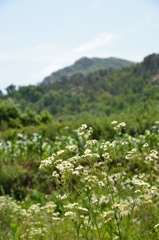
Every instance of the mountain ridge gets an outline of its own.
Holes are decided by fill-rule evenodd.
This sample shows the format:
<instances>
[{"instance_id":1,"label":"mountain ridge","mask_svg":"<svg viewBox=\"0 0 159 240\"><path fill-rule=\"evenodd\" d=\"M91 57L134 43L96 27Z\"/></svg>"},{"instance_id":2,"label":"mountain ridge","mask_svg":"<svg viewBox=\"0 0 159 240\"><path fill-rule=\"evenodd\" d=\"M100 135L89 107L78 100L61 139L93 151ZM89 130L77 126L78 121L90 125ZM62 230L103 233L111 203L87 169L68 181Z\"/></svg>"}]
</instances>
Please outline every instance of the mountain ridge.
<instances>
[{"instance_id":1,"label":"mountain ridge","mask_svg":"<svg viewBox=\"0 0 159 240\"><path fill-rule=\"evenodd\" d=\"M0 95L0 118L2 122L2 128L7 126L11 127L22 126L20 125L26 126L30 124L36 125L39 120L37 119L44 119L41 121L47 121L50 113L55 119L59 119L61 123L65 121L73 121L70 119L80 119L85 122L103 115L104 118L110 117L114 119L119 116L125 114L133 125L135 121L130 119L135 117L136 124L140 125L141 130L142 128L140 118L142 115L146 126L153 120L158 121L159 117L159 54L152 54L144 58L142 62L131 66L117 69L101 69L86 75L79 73L74 74L69 77L62 78L58 81L53 82L53 84L21 86L17 89L13 86L9 86L7 90L7 95ZM36 113L40 114L40 116L36 117ZM133 132L136 132L136 125Z\"/></svg>"},{"instance_id":2,"label":"mountain ridge","mask_svg":"<svg viewBox=\"0 0 159 240\"><path fill-rule=\"evenodd\" d=\"M132 65L135 64L134 62L118 58L113 57L105 58L99 58L95 57L93 58L83 57L79 59L78 59L73 65L65 67L65 68L58 70L54 72L49 76L45 77L43 81L41 83L42 85L46 85L57 81L61 79L63 77L71 77L71 75L78 73L85 75L98 70L102 69L106 69L111 68L115 69L123 67L127 67Z\"/></svg>"}]
</instances>

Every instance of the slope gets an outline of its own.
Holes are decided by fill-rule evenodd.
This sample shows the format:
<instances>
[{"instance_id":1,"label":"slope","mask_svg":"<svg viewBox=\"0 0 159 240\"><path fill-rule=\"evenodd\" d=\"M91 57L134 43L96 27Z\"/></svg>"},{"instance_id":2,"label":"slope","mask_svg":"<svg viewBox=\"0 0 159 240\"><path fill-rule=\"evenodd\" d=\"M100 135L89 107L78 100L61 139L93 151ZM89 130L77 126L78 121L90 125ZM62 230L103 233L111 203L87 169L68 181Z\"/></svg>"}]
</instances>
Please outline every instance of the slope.
<instances>
[{"instance_id":1,"label":"slope","mask_svg":"<svg viewBox=\"0 0 159 240\"><path fill-rule=\"evenodd\" d=\"M81 73L84 75L96 71L100 69L106 69L111 68L116 69L118 68L130 66L134 64L133 62L121 59L111 57L106 59L96 58L91 58L83 57L77 61L72 65L69 67L65 67L65 68L52 73L51 75L47 77L43 80L42 84L45 84L52 83L58 80L62 77L67 76L65 77L69 77L72 75L76 73Z\"/></svg>"}]
</instances>

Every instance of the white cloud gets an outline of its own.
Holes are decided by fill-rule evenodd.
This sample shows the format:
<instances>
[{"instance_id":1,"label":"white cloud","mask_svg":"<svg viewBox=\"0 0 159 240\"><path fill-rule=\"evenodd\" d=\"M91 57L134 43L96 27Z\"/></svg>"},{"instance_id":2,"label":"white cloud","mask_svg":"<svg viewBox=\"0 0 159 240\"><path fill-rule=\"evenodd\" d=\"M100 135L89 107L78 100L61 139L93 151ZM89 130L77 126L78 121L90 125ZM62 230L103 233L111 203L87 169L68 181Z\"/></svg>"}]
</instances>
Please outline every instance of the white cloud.
<instances>
[{"instance_id":1,"label":"white cloud","mask_svg":"<svg viewBox=\"0 0 159 240\"><path fill-rule=\"evenodd\" d=\"M32 77L37 77L41 80L45 77L49 76L49 75L55 71L56 71L62 68L62 65L58 64L51 64L47 66L40 72L33 74Z\"/></svg>"},{"instance_id":2,"label":"white cloud","mask_svg":"<svg viewBox=\"0 0 159 240\"><path fill-rule=\"evenodd\" d=\"M75 49L75 52L81 53L89 50L89 51L93 49L101 46L104 45L110 44L113 38L114 38L114 34L110 34L112 33L108 34L105 34L101 35L98 37L88 42L81 45Z\"/></svg>"}]
</instances>

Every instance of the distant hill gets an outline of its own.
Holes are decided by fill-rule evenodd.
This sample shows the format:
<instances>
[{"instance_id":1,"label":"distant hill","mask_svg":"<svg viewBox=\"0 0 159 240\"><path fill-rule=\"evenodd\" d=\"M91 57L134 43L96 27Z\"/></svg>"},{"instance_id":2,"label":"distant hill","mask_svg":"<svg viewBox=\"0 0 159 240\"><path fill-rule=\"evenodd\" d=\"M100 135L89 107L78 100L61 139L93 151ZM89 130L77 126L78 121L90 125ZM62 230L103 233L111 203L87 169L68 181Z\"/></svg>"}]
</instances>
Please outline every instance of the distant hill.
<instances>
[{"instance_id":1,"label":"distant hill","mask_svg":"<svg viewBox=\"0 0 159 240\"><path fill-rule=\"evenodd\" d=\"M43 85L55 82L56 81L65 76L65 77L69 77L74 74L79 73L85 75L89 73L94 72L100 69L107 69L111 68L114 69L131 66L132 65L136 63L129 61L112 57L104 59L100 58L91 58L83 57L75 62L74 64L69 67L66 67L62 69L52 73L52 74L44 79L42 83Z\"/></svg>"},{"instance_id":2,"label":"distant hill","mask_svg":"<svg viewBox=\"0 0 159 240\"><path fill-rule=\"evenodd\" d=\"M42 84L35 86L22 86L17 90L11 86L9 87L7 95L0 98L4 99L11 98L20 105L23 110L27 107L38 112L45 109L55 116L64 114L76 114L83 111L92 112L103 112L107 114L113 113L114 111L126 108L136 103L137 104L149 101L159 102L159 54L152 54L146 57L145 57L143 62L135 64L131 63L131 66L127 67L114 69L115 68L100 68L101 59L95 58L91 59L85 58L80 59L72 66L56 72L46 79ZM102 59L102 61L109 62L109 67L113 65L114 61L118 63L118 60L122 67L122 60L112 58L108 59ZM93 65L96 69L97 65L100 69L87 74L79 73L80 69L85 69L85 73L91 66L92 70ZM60 73L68 71L69 76L60 77ZM60 78L53 78L53 77L58 75Z\"/></svg>"},{"instance_id":3,"label":"distant hill","mask_svg":"<svg viewBox=\"0 0 159 240\"><path fill-rule=\"evenodd\" d=\"M72 124L79 120L86 123L102 115L104 120L108 117L112 119L117 119L120 115L124 121L131 121L130 128L130 132L137 132L136 128L141 131L151 123L159 120L159 54L152 54L144 58L144 61L130 66L116 69L110 68L101 69L87 74L75 73L70 76L61 77L59 80L47 84L24 86L22 86L17 89L13 86L9 87L6 95L0 96L0 119L4 127L9 126L26 125L31 123L36 124L41 118L44 123L49 118L46 112L47 110L56 119L60 119L61 122L68 121L73 121ZM91 65L91 60L87 61L89 59L83 59L76 62L77 63L86 61L87 65ZM141 122L142 117L145 126L143 129ZM34 119L36 115L35 112L41 115ZM133 125L133 130L131 129L131 125ZM76 118L76 120L70 120Z\"/></svg>"}]
</instances>

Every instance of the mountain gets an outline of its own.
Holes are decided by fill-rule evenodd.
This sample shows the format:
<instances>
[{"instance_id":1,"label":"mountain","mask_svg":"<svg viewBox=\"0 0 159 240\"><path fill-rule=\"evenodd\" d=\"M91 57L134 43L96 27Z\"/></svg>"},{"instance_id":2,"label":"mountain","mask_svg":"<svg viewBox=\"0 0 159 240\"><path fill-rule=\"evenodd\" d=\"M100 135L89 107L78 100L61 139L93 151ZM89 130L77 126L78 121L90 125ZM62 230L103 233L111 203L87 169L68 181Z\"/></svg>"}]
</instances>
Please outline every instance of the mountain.
<instances>
[{"instance_id":1,"label":"mountain","mask_svg":"<svg viewBox=\"0 0 159 240\"><path fill-rule=\"evenodd\" d=\"M74 74L79 73L85 75L92 72L96 71L100 69L106 69L111 68L116 69L118 68L130 66L134 64L134 62L129 61L112 57L104 59L100 58L91 58L83 57L75 62L74 64L69 67L66 67L62 69L52 73L52 74L44 79L42 83L43 85L55 82L56 81L63 77L69 77Z\"/></svg>"},{"instance_id":2,"label":"mountain","mask_svg":"<svg viewBox=\"0 0 159 240\"><path fill-rule=\"evenodd\" d=\"M94 137L105 134L107 136L107 121L110 122L110 120L124 121L128 124L127 128L130 134L143 133L145 129L154 124L159 120L159 54L152 54L144 58L143 62L127 67L116 69L101 69L86 75L76 73L69 77L66 77L49 85L41 86L46 88L45 92L38 101L33 104L39 112L42 109L46 109L56 118L58 118L62 121L68 121L71 126L82 123L90 124L96 132Z\"/></svg>"},{"instance_id":3,"label":"mountain","mask_svg":"<svg viewBox=\"0 0 159 240\"><path fill-rule=\"evenodd\" d=\"M130 133L142 132L150 125L159 120L159 54L152 54L144 58L143 62L126 67L117 69L109 68L102 69L86 74L78 73L62 78L58 81L55 81L50 84L22 86L17 89L10 86L6 95L0 96L0 129L9 127L20 126L36 125L40 121L46 122L50 118L49 114L53 115L55 119L59 119L60 123L58 124L63 124L65 121L73 127L78 123L87 123L94 124L94 128L98 135L106 133L106 128L105 121L114 119L129 122L129 129ZM98 127L97 126L96 121L102 121ZM93 62L85 60L87 61L87 66Z\"/></svg>"}]
</instances>

